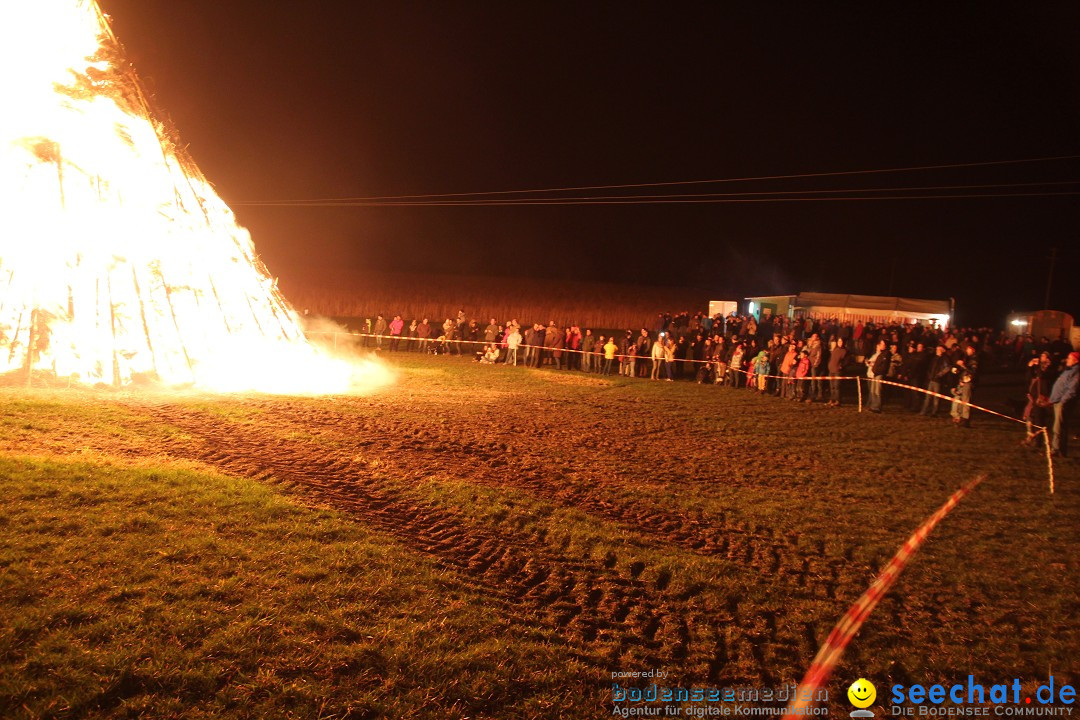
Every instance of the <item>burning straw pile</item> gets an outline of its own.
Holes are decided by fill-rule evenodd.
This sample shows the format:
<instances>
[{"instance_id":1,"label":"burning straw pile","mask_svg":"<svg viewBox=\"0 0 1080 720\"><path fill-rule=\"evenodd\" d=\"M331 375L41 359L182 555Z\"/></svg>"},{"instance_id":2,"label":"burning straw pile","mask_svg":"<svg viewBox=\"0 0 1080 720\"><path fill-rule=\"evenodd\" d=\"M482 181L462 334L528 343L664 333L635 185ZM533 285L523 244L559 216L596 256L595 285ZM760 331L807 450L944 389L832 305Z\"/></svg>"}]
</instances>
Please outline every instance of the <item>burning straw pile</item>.
<instances>
[{"instance_id":1,"label":"burning straw pile","mask_svg":"<svg viewBox=\"0 0 1080 720\"><path fill-rule=\"evenodd\" d=\"M329 358L307 342L298 318L259 259L249 235L154 112L96 0L34 0L7 8L0 53L15 79L7 87L7 111L0 116L0 192L7 206L0 216L0 374L29 382L33 378L122 386L142 381L215 390L334 392L347 390L357 381L357 364Z\"/></svg>"}]
</instances>

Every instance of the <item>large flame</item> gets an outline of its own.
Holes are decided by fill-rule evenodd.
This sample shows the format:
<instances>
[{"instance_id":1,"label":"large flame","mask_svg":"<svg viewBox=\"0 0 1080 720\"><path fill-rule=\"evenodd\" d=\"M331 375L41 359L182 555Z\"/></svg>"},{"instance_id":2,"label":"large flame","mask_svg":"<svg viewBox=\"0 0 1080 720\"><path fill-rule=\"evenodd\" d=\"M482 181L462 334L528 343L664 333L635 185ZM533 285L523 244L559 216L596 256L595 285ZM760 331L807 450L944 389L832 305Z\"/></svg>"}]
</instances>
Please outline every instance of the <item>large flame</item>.
<instances>
[{"instance_id":1,"label":"large flame","mask_svg":"<svg viewBox=\"0 0 1080 720\"><path fill-rule=\"evenodd\" d=\"M250 236L165 128L153 118L146 96L122 53L96 0L31 0L6 3L0 38L0 56L7 71L4 108L0 118L0 374L44 374L85 383L124 385L142 380L221 391L342 392L361 383L385 382L385 369L331 358L306 340L300 322L255 254Z\"/></svg>"}]
</instances>

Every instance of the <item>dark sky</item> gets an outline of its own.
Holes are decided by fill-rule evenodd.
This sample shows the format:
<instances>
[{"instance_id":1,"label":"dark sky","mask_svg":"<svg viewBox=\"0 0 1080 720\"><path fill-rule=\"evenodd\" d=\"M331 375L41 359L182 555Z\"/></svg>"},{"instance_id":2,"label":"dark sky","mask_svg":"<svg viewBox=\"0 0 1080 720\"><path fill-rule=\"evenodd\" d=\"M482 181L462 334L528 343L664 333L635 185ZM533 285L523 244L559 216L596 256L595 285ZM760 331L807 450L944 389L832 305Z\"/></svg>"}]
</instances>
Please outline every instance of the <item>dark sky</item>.
<instances>
[{"instance_id":1,"label":"dark sky","mask_svg":"<svg viewBox=\"0 0 1080 720\"><path fill-rule=\"evenodd\" d=\"M652 3L280 2L265 0L101 0L138 71L175 124L195 159L228 202L462 192L727 178L978 162L1080 154L1080 46L1074 41L1080 10L1076 3L864 4ZM498 274L705 287L731 295L818 291L956 297L961 321L999 322L1004 311L1041 307L1052 246L1059 250L1051 305L1080 315L1075 279L1080 253L1080 196L1049 197L723 204L520 207L369 207L325 208L234 206L272 272L289 278L339 277L358 270ZM680 188L681 192L829 189L1080 180L1080 159L1032 164ZM1076 191L1079 184L1000 190L1004 192Z\"/></svg>"}]
</instances>

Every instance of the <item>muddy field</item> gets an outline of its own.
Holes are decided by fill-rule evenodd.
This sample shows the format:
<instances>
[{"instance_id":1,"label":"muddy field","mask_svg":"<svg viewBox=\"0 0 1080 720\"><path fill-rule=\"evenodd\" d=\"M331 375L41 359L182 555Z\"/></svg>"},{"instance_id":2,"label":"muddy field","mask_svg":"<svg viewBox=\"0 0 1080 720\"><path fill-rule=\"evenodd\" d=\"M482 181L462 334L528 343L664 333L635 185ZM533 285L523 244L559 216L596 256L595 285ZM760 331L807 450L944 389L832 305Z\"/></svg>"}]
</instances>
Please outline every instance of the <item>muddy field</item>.
<instances>
[{"instance_id":1,"label":"muddy field","mask_svg":"<svg viewBox=\"0 0 1080 720\"><path fill-rule=\"evenodd\" d=\"M1080 473L1074 460L1056 466L1058 492L1048 495L1045 457L1015 447L1024 434L1008 422L978 418L970 430L888 409L882 416L787 402L739 390L477 365L450 358L399 359L398 383L383 393L359 398L199 397L168 398L80 393L78 402L102 407L97 423L48 423L47 404L70 402L56 392L27 405L10 402L2 448L6 454L182 460L268 483L306 505L332 508L452 573L499 613L512 613L527 627L544 628L593 671L601 700L611 672L658 668L682 686L778 685L799 680L828 631L913 529L967 479L984 472L989 478L940 527L852 645L839 668L838 678L871 677L879 686L979 675L1040 679L1051 666L1056 677L1077 680L1080 606L1077 566ZM128 432L110 432L109 412L117 413Z\"/></svg>"}]
</instances>

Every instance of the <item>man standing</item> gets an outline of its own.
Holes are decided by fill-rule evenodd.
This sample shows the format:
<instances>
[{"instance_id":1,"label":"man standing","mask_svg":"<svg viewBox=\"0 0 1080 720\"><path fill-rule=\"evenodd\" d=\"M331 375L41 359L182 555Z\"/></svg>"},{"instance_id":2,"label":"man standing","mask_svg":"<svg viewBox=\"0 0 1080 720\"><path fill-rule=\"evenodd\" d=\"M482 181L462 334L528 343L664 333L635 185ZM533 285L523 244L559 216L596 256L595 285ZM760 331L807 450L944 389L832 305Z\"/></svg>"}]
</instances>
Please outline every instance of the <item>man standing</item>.
<instances>
[{"instance_id":1,"label":"man standing","mask_svg":"<svg viewBox=\"0 0 1080 720\"><path fill-rule=\"evenodd\" d=\"M927 375L931 358L922 342L916 342L914 353L909 354L905 371L905 381L914 388L924 388L927 383ZM908 408L913 412L921 412L922 402L920 398L920 393L912 391L908 393Z\"/></svg>"},{"instance_id":2,"label":"man standing","mask_svg":"<svg viewBox=\"0 0 1080 720\"><path fill-rule=\"evenodd\" d=\"M531 367L534 363L534 356L536 352L537 336L536 324L534 323L531 327L527 328L524 334L525 351L524 356L524 366Z\"/></svg>"},{"instance_id":3,"label":"man standing","mask_svg":"<svg viewBox=\"0 0 1080 720\"><path fill-rule=\"evenodd\" d=\"M1066 359L1064 371L1058 377L1051 390L1050 399L1053 409L1053 429L1051 445L1051 454L1067 457L1067 449L1069 417L1072 412L1078 393L1080 352L1070 352Z\"/></svg>"},{"instance_id":4,"label":"man standing","mask_svg":"<svg viewBox=\"0 0 1080 720\"><path fill-rule=\"evenodd\" d=\"M416 335L419 342L418 347L419 352L424 353L428 351L428 344L431 334L431 327L428 318L423 318L422 322L417 325L416 331Z\"/></svg>"},{"instance_id":5,"label":"man standing","mask_svg":"<svg viewBox=\"0 0 1080 720\"><path fill-rule=\"evenodd\" d=\"M811 383L811 392L806 395L805 402L810 403L822 399L824 395L823 391L822 382L818 378L825 373L822 372L823 364L823 350L820 338L817 333L812 333L808 345L809 367L809 373L812 378Z\"/></svg>"},{"instance_id":6,"label":"man standing","mask_svg":"<svg viewBox=\"0 0 1080 720\"><path fill-rule=\"evenodd\" d=\"M495 342L499 331L499 329L495 318L491 318L489 324L484 331L484 339L485 343L490 344Z\"/></svg>"},{"instance_id":7,"label":"man standing","mask_svg":"<svg viewBox=\"0 0 1080 720\"><path fill-rule=\"evenodd\" d=\"M933 417L937 414L940 398L936 396L944 392L944 383L950 373L951 368L949 360L946 354L946 349L944 345L938 345L935 350L935 356L931 359L928 371L928 383L926 388L930 394L925 395L920 412L920 414Z\"/></svg>"},{"instance_id":8,"label":"man standing","mask_svg":"<svg viewBox=\"0 0 1080 720\"><path fill-rule=\"evenodd\" d=\"M974 344L968 344L964 350L964 354L956 363L953 371L958 377L958 384L953 391L954 399L951 409L951 413L954 422L963 427L970 427L970 407L973 391L978 382L979 365L977 355L977 350Z\"/></svg>"},{"instance_id":9,"label":"man standing","mask_svg":"<svg viewBox=\"0 0 1080 720\"><path fill-rule=\"evenodd\" d=\"M581 339L580 348L582 352L581 358L580 369L584 372L591 372L591 358L594 348L595 340L591 329L586 329L584 334Z\"/></svg>"},{"instance_id":10,"label":"man standing","mask_svg":"<svg viewBox=\"0 0 1080 720\"><path fill-rule=\"evenodd\" d=\"M383 315L379 314L377 317L373 331L375 336L376 344L376 349L382 350L382 338L387 333L388 325Z\"/></svg>"},{"instance_id":11,"label":"man standing","mask_svg":"<svg viewBox=\"0 0 1080 720\"><path fill-rule=\"evenodd\" d=\"M651 346L651 340L649 332L646 328L642 328L636 342L636 356L643 359L648 356ZM645 377L648 370L644 361L638 364L638 377Z\"/></svg>"},{"instance_id":12,"label":"man standing","mask_svg":"<svg viewBox=\"0 0 1080 720\"><path fill-rule=\"evenodd\" d=\"M840 406L841 388L841 375L847 355L846 343L842 337L838 337L830 342L830 350L828 364L830 395L829 406L836 407Z\"/></svg>"},{"instance_id":13,"label":"man standing","mask_svg":"<svg viewBox=\"0 0 1080 720\"><path fill-rule=\"evenodd\" d=\"M869 412L882 413L882 386L881 381L887 373L890 366L890 355L885 340L879 340L876 347L876 351L867 362L867 376L870 380L869 385L870 396L869 403Z\"/></svg>"}]
</instances>

